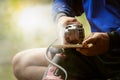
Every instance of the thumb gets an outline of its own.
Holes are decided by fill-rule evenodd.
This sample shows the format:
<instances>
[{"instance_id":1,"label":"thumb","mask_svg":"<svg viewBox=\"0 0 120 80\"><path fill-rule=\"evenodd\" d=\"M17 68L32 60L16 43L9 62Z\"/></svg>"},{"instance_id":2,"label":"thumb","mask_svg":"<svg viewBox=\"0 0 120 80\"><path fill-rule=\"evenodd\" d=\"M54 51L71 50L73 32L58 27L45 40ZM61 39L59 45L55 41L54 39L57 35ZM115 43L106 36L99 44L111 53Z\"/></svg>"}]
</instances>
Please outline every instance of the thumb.
<instances>
[{"instance_id":1,"label":"thumb","mask_svg":"<svg viewBox=\"0 0 120 80\"><path fill-rule=\"evenodd\" d=\"M94 46L92 45L96 43L96 42L95 38L91 37L90 37L86 39L82 42L83 47L84 47L88 48Z\"/></svg>"}]
</instances>

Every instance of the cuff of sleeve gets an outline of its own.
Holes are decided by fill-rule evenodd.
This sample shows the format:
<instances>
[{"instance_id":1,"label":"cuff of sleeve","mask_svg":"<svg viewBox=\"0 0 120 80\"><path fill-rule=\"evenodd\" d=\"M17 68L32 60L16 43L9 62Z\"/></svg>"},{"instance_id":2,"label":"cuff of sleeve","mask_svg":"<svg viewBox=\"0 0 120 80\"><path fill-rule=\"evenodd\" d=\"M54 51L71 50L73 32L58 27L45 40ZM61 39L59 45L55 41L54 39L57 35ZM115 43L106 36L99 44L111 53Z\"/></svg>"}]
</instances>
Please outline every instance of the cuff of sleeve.
<instances>
[{"instance_id":1,"label":"cuff of sleeve","mask_svg":"<svg viewBox=\"0 0 120 80\"><path fill-rule=\"evenodd\" d=\"M110 46L109 45L110 50L117 48L119 48L119 43L120 39L119 34L115 31L111 32L108 32L108 33L110 40L109 44Z\"/></svg>"},{"instance_id":2,"label":"cuff of sleeve","mask_svg":"<svg viewBox=\"0 0 120 80\"><path fill-rule=\"evenodd\" d=\"M64 13L61 13L57 14L55 18L54 17L55 22L57 22L59 18L63 16L68 16Z\"/></svg>"}]
</instances>

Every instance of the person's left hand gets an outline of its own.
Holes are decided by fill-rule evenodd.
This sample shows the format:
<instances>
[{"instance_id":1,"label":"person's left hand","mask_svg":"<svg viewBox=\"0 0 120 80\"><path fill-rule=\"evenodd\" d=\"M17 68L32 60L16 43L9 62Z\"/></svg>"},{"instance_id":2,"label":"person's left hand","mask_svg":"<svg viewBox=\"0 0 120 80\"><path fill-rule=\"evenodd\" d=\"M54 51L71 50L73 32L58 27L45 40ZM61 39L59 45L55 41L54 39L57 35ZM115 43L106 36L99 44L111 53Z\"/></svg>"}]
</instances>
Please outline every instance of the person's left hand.
<instances>
[{"instance_id":1,"label":"person's left hand","mask_svg":"<svg viewBox=\"0 0 120 80\"><path fill-rule=\"evenodd\" d=\"M104 33L97 32L93 33L86 39L82 42L82 46L84 47L80 48L75 49L82 54L88 56L94 56L102 54L108 51L109 47L109 37L107 33ZM88 46L88 44L92 44L92 46Z\"/></svg>"}]
</instances>

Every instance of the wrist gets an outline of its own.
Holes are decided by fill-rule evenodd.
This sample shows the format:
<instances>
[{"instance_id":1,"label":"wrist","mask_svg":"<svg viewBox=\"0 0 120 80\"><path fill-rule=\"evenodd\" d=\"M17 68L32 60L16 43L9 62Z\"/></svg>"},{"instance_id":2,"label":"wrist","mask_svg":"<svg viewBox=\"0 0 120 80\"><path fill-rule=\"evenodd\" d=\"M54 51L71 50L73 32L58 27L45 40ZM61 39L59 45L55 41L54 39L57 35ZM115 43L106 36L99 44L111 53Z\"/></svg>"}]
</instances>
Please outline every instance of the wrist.
<instances>
[{"instance_id":1,"label":"wrist","mask_svg":"<svg viewBox=\"0 0 120 80\"><path fill-rule=\"evenodd\" d=\"M58 22L61 17L66 16L68 16L64 13L60 13L56 15L55 22Z\"/></svg>"},{"instance_id":2,"label":"wrist","mask_svg":"<svg viewBox=\"0 0 120 80\"><path fill-rule=\"evenodd\" d=\"M108 32L109 40L110 38L109 45L110 45L109 47L110 51L111 49L115 49L119 47L119 43L120 39L118 33L115 31L111 31L113 32Z\"/></svg>"}]
</instances>

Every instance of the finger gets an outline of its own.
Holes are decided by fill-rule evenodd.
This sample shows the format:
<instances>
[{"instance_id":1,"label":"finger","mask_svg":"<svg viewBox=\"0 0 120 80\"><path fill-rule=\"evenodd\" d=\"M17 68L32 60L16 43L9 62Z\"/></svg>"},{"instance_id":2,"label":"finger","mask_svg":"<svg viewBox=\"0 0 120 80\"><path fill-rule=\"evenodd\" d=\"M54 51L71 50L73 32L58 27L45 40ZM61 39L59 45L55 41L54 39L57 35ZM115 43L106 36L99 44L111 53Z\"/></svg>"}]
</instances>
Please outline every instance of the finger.
<instances>
[{"instance_id":1,"label":"finger","mask_svg":"<svg viewBox=\"0 0 120 80\"><path fill-rule=\"evenodd\" d=\"M87 51L89 50L86 48L76 48L76 52L77 51L84 55L88 56L87 52L88 53Z\"/></svg>"},{"instance_id":2,"label":"finger","mask_svg":"<svg viewBox=\"0 0 120 80\"><path fill-rule=\"evenodd\" d=\"M82 43L83 47L88 48L92 47L95 43L97 41L93 38L89 38L89 39L83 41Z\"/></svg>"},{"instance_id":3,"label":"finger","mask_svg":"<svg viewBox=\"0 0 120 80\"><path fill-rule=\"evenodd\" d=\"M66 25L70 25L74 24L77 25L81 25L81 23L77 21L73 21L73 23L71 20L69 23L68 21Z\"/></svg>"},{"instance_id":4,"label":"finger","mask_svg":"<svg viewBox=\"0 0 120 80\"><path fill-rule=\"evenodd\" d=\"M94 36L94 33L92 33L89 37L82 42L83 47L92 47L94 43L95 45L96 41L96 40Z\"/></svg>"}]
</instances>

